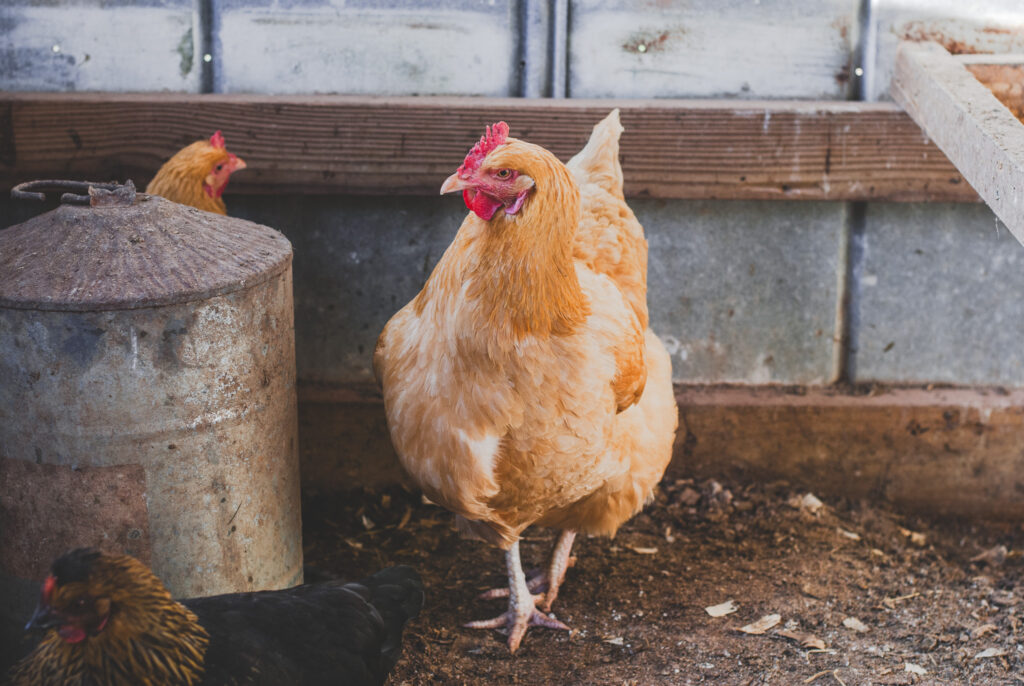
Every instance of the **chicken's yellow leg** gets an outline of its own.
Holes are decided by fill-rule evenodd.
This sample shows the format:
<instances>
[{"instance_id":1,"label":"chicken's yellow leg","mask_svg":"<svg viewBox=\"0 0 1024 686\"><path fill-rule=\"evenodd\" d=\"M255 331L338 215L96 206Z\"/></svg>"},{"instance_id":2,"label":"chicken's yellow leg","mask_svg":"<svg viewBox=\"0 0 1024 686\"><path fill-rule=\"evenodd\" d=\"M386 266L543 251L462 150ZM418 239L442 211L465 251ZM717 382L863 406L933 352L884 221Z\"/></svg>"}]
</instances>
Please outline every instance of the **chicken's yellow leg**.
<instances>
[{"instance_id":1,"label":"chicken's yellow leg","mask_svg":"<svg viewBox=\"0 0 1024 686\"><path fill-rule=\"evenodd\" d=\"M575 563L575 559L569 555L576 535L576 531L568 530L563 530L552 553L549 569L547 573L548 587L541 606L542 611L549 612L553 603L557 597L560 586L564 580L567 569Z\"/></svg>"},{"instance_id":2,"label":"chicken's yellow leg","mask_svg":"<svg viewBox=\"0 0 1024 686\"><path fill-rule=\"evenodd\" d=\"M555 629L570 630L565 624L538 611L534 606L545 596L534 596L529 589L521 564L519 552L519 544L517 540L506 553L506 561L509 580L509 607L508 611L492 619L475 621L465 624L465 628L484 629L498 628L504 626L508 629L508 645L513 654L518 648L529 625L537 625Z\"/></svg>"},{"instance_id":3,"label":"chicken's yellow leg","mask_svg":"<svg viewBox=\"0 0 1024 686\"><path fill-rule=\"evenodd\" d=\"M531 592L547 592L540 596L536 596L537 601L545 612L549 612L554 601L557 597L560 586L564 580L567 569L575 564L576 558L569 555L577 532L570 530L563 530L553 550L547 571L542 573L538 570L531 570L532 577L527 580L527 586ZM492 599L510 596L509 588L494 588L479 594L478 599Z\"/></svg>"}]
</instances>

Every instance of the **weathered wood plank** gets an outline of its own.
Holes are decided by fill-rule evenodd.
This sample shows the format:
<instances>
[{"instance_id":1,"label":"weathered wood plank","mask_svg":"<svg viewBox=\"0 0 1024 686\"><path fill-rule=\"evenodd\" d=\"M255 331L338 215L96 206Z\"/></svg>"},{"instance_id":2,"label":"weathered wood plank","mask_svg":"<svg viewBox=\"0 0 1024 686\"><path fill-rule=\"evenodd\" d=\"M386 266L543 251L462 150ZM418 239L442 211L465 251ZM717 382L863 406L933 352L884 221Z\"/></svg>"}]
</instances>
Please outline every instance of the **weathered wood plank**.
<instances>
[{"instance_id":1,"label":"weathered wood plank","mask_svg":"<svg viewBox=\"0 0 1024 686\"><path fill-rule=\"evenodd\" d=\"M1024 431L1024 394L993 389L880 389L873 395L850 394L829 389L798 389L798 396L776 388L690 388L677 389L681 423L672 468L703 477L739 473L754 479L785 479L810 489L819 496L886 501L903 510L922 514L1016 521L1024 516L1021 441Z\"/></svg>"},{"instance_id":2,"label":"weathered wood plank","mask_svg":"<svg viewBox=\"0 0 1024 686\"><path fill-rule=\"evenodd\" d=\"M222 128L231 149L244 157L250 168L233 178L230 193L434 194L487 124L505 118L515 135L550 148L564 160L582 147L592 125L614 106L620 107L626 131L621 145L627 195L672 198L948 201L977 201L977 196L955 169L901 110L887 103L773 101L751 102L685 100L538 100L435 97L288 96L153 94L0 94L0 183L7 186L32 178L131 178L143 186L163 161L184 144Z\"/></svg>"},{"instance_id":3,"label":"weathered wood plank","mask_svg":"<svg viewBox=\"0 0 1024 686\"><path fill-rule=\"evenodd\" d=\"M1024 126L964 65L937 43L907 43L900 45L891 91L894 98L913 117L944 152L1018 240L1024 243Z\"/></svg>"},{"instance_id":4,"label":"weathered wood plank","mask_svg":"<svg viewBox=\"0 0 1024 686\"><path fill-rule=\"evenodd\" d=\"M671 473L712 477L738 473L749 479L787 479L823 496L887 501L906 511L1013 521L1024 517L1024 457L1019 449L1024 431L1024 390L978 389L879 388L867 393L827 388L676 385L676 396L681 412ZM304 493L342 492L353 483L375 485L399 482L404 476L388 440L382 401L376 387L365 385L338 387L299 385L300 456Z\"/></svg>"}]
</instances>

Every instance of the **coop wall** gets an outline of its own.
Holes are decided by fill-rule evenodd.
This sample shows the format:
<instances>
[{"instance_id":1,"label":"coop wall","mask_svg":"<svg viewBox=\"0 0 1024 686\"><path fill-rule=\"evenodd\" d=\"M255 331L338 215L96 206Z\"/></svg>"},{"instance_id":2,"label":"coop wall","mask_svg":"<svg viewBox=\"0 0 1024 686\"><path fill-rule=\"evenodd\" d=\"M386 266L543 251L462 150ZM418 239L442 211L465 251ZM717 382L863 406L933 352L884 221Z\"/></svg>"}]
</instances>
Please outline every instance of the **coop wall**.
<instances>
[{"instance_id":1,"label":"coop wall","mask_svg":"<svg viewBox=\"0 0 1024 686\"><path fill-rule=\"evenodd\" d=\"M429 94L538 97L886 100L896 45L901 38L937 40L956 52L1024 52L1024 8L1018 0L723 0L714 3L584 0L350 0L152 0L145 2L9 0L0 11L0 89L292 93ZM651 324L672 352L675 380L681 384L712 384L824 386L838 382L1024 387L1024 323L1017 294L1024 288L1024 251L984 205L632 199L649 240ZM379 406L359 395L372 384L371 357L376 336L392 313L417 293L466 213L457 198L369 196L229 196L230 213L281 229L294 244L296 336L305 483L341 486L353 479L394 469L378 456L389 449ZM26 215L3 200L8 224ZM506 115L515 133L515 110Z\"/></svg>"}]
</instances>

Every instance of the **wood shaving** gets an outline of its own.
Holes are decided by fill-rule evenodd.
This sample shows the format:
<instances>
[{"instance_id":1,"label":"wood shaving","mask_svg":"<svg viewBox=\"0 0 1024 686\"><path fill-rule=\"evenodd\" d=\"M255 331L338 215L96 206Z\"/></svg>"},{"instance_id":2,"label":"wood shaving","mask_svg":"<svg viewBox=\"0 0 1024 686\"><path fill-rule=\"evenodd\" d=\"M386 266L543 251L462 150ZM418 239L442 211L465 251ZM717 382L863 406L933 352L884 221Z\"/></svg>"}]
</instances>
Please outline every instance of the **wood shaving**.
<instances>
[{"instance_id":1,"label":"wood shaving","mask_svg":"<svg viewBox=\"0 0 1024 686\"><path fill-rule=\"evenodd\" d=\"M831 675L835 676L834 670L824 670L807 678L803 683L808 684L812 683L822 677Z\"/></svg>"},{"instance_id":2,"label":"wood shaving","mask_svg":"<svg viewBox=\"0 0 1024 686\"><path fill-rule=\"evenodd\" d=\"M837 527L837 532L842 536L848 539L855 541L860 541L861 537L859 534L845 530L841 528Z\"/></svg>"},{"instance_id":3,"label":"wood shaving","mask_svg":"<svg viewBox=\"0 0 1024 686\"><path fill-rule=\"evenodd\" d=\"M630 549L637 554L652 555L658 553L658 548L654 547L638 547L630 546Z\"/></svg>"},{"instance_id":4,"label":"wood shaving","mask_svg":"<svg viewBox=\"0 0 1024 686\"><path fill-rule=\"evenodd\" d=\"M910 543L923 548L926 544L926 536L923 534L899 526L899 530L902 535L910 539Z\"/></svg>"},{"instance_id":5,"label":"wood shaving","mask_svg":"<svg viewBox=\"0 0 1024 686\"><path fill-rule=\"evenodd\" d=\"M907 662L904 666L904 671L912 673L919 675L926 675L927 671L923 668L916 664Z\"/></svg>"},{"instance_id":6,"label":"wood shaving","mask_svg":"<svg viewBox=\"0 0 1024 686\"><path fill-rule=\"evenodd\" d=\"M763 634L780 623L782 617L778 614L769 614L750 624L743 626L737 630L752 635L759 635Z\"/></svg>"},{"instance_id":7,"label":"wood shaving","mask_svg":"<svg viewBox=\"0 0 1024 686\"><path fill-rule=\"evenodd\" d=\"M882 600L883 605L890 609L895 609L896 603L916 597L920 595L917 591L913 593L896 597L887 597Z\"/></svg>"},{"instance_id":8,"label":"wood shaving","mask_svg":"<svg viewBox=\"0 0 1024 686\"><path fill-rule=\"evenodd\" d=\"M776 632L780 636L797 642L803 647L822 651L826 650L826 646L823 640L810 634L782 629Z\"/></svg>"},{"instance_id":9,"label":"wood shaving","mask_svg":"<svg viewBox=\"0 0 1024 686\"><path fill-rule=\"evenodd\" d=\"M1001 657L1009 654L1007 650L1003 648L989 648L977 653L974 657L974 659L982 659L996 657Z\"/></svg>"},{"instance_id":10,"label":"wood shaving","mask_svg":"<svg viewBox=\"0 0 1024 686\"><path fill-rule=\"evenodd\" d=\"M736 612L738 608L733 600L731 599L717 605L705 607L705 611L712 617L721 617Z\"/></svg>"},{"instance_id":11,"label":"wood shaving","mask_svg":"<svg viewBox=\"0 0 1024 686\"><path fill-rule=\"evenodd\" d=\"M857 632L862 633L869 631L869 627L862 622L858 618L852 617L847 617L842 622L844 626Z\"/></svg>"}]
</instances>

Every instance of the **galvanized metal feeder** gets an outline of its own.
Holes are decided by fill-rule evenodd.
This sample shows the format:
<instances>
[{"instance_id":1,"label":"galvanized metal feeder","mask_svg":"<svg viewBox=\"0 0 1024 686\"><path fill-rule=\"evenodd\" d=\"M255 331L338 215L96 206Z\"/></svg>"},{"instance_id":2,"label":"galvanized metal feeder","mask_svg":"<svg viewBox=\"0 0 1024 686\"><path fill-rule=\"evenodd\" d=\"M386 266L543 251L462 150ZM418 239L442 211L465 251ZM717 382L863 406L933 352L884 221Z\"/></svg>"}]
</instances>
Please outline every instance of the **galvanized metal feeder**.
<instances>
[{"instance_id":1,"label":"galvanized metal feeder","mask_svg":"<svg viewBox=\"0 0 1024 686\"><path fill-rule=\"evenodd\" d=\"M66 548L88 545L130 553L150 564L176 597L286 587L302 580L292 289L291 245L281 233L251 222L214 215L134 191L134 187L93 183L88 195L64 197L88 206L65 205L0 233L0 563L6 588L36 588L50 561Z\"/></svg>"}]
</instances>

